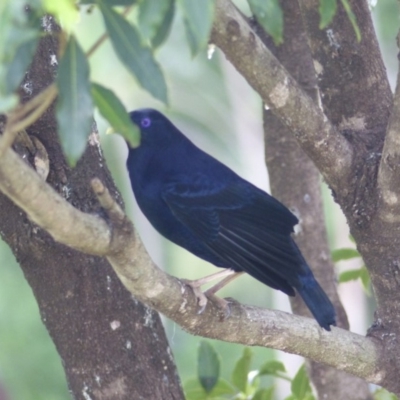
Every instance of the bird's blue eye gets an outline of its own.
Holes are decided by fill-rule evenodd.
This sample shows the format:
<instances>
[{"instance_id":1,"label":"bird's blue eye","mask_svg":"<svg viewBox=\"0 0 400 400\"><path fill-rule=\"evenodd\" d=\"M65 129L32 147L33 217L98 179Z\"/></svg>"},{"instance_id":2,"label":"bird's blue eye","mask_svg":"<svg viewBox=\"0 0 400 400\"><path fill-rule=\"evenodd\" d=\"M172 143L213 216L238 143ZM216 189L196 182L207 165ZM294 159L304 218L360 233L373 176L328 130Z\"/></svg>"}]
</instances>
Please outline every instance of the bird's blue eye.
<instances>
[{"instance_id":1,"label":"bird's blue eye","mask_svg":"<svg viewBox=\"0 0 400 400\"><path fill-rule=\"evenodd\" d=\"M144 128L146 128L150 126L151 124L151 119L147 117L146 117L142 119L141 122L141 126Z\"/></svg>"}]
</instances>

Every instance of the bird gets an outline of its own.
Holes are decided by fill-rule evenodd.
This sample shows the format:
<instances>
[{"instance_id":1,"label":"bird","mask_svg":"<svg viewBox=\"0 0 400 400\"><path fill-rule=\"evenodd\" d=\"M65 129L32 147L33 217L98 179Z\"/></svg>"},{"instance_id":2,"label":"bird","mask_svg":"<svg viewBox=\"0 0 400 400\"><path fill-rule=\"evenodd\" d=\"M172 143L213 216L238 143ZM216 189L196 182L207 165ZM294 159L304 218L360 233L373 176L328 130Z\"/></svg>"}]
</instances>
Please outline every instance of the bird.
<instances>
[{"instance_id":1,"label":"bird","mask_svg":"<svg viewBox=\"0 0 400 400\"><path fill-rule=\"evenodd\" d=\"M300 295L318 323L324 330L331 331L331 325L336 325L334 308L330 300L317 281L292 236L298 219L287 207L270 195L242 178L222 163L196 146L162 113L154 109L147 108L129 112L130 120L138 126L141 135L140 146L133 148L129 147L126 164L133 192L139 207L152 226L164 237L217 267L225 269L215 276L225 276L224 283L232 279L231 274L244 272L266 285L290 296ZM199 279L199 286L208 280Z\"/></svg>"}]
</instances>

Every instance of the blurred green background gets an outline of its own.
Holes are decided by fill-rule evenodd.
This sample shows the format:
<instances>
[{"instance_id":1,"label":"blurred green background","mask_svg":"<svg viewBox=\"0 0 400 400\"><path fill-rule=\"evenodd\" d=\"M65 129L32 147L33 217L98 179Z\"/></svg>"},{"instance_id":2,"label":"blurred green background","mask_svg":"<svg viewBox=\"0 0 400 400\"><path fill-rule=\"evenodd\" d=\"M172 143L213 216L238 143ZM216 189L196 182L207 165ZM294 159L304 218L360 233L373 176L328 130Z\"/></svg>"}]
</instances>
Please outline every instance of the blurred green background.
<instances>
[{"instance_id":1,"label":"blurred green background","mask_svg":"<svg viewBox=\"0 0 400 400\"><path fill-rule=\"evenodd\" d=\"M141 90L115 57L108 41L91 57L92 78L115 91L128 109L155 107L166 113L196 144L228 165L242 176L264 189L268 190L268 178L263 158L261 102L243 79L226 61L224 56L217 49L210 60L205 52L192 59L185 41L183 28L178 14L169 40L156 54L165 73L170 94L170 108L166 107ZM7 246L0 242L0 392L3 385L11 400L37 400L70 399L61 362L41 320L36 303L19 267ZM127 211L134 221L151 255L158 265L173 275L184 278L196 278L215 271L214 268L181 249L168 243L153 230L137 209L131 191L125 169L126 146L119 136L105 136L106 125L98 115L97 120L108 164L125 199ZM380 0L372 10L392 87L396 84L397 51L395 39L399 26L398 0ZM289 302L283 294L273 291L245 275L221 291L221 296L230 296L244 303L290 311ZM202 339L188 334L171 321L163 319L182 381L196 374L197 343ZM371 320L371 300L366 298L358 281L340 285L340 293L349 316L352 330L364 334ZM330 243L333 248L349 246L347 227L339 209L332 201L328 190L323 188ZM102 21L94 10L91 14L83 13L75 32L86 50L103 32ZM242 346L210 340L222 356L222 375L228 377L234 363L242 354ZM267 349L255 348L254 368L271 358L278 358L284 361L292 376L302 361L299 357L281 354ZM282 398L288 389L280 384L278 398ZM358 266L347 263L337 266L342 269Z\"/></svg>"}]
</instances>

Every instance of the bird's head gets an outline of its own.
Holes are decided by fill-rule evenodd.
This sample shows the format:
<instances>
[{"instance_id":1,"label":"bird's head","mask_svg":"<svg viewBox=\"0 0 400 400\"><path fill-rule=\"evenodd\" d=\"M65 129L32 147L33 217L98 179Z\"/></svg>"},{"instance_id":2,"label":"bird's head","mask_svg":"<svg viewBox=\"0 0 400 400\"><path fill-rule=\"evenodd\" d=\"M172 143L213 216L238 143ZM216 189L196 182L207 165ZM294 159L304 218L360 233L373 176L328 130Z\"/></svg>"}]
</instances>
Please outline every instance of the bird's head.
<instances>
[{"instance_id":1,"label":"bird's head","mask_svg":"<svg viewBox=\"0 0 400 400\"><path fill-rule=\"evenodd\" d=\"M141 146L153 146L162 147L175 140L181 136L181 134L177 128L159 111L152 109L140 109L128 113L133 123L140 129L141 135Z\"/></svg>"}]
</instances>

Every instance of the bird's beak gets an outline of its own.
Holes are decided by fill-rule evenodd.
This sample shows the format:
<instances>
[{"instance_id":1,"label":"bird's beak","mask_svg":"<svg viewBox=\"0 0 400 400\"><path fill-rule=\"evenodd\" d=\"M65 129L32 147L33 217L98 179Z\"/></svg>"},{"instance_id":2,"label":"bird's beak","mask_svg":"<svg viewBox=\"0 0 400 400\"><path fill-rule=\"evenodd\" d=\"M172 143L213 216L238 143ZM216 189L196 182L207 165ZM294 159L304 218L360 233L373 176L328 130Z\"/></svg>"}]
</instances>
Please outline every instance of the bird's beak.
<instances>
[{"instance_id":1,"label":"bird's beak","mask_svg":"<svg viewBox=\"0 0 400 400\"><path fill-rule=\"evenodd\" d=\"M115 129L114 128L110 126L110 127L107 128L106 133L108 135L117 133Z\"/></svg>"},{"instance_id":2,"label":"bird's beak","mask_svg":"<svg viewBox=\"0 0 400 400\"><path fill-rule=\"evenodd\" d=\"M122 127L121 131L117 130L112 127L107 128L106 133L107 135L112 134L118 134L123 137L128 144L130 148L135 148L139 146L140 142L140 130L135 123L134 126L129 129L125 129Z\"/></svg>"}]
</instances>

